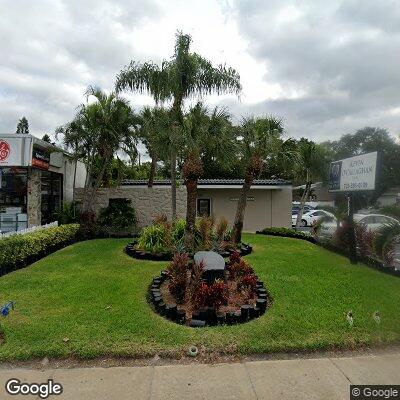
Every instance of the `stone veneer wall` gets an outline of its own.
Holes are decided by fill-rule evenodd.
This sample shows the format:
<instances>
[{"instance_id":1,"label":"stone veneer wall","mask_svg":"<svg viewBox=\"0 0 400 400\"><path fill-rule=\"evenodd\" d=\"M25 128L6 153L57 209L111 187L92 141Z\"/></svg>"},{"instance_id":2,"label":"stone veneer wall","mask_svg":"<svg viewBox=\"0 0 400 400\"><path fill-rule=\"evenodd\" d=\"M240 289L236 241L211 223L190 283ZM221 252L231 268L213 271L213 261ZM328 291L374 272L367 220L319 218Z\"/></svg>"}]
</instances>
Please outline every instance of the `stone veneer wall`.
<instances>
[{"instance_id":1,"label":"stone veneer wall","mask_svg":"<svg viewBox=\"0 0 400 400\"><path fill-rule=\"evenodd\" d=\"M41 225L41 171L37 169L30 169L28 172L27 193L28 191L27 202L28 227L34 226Z\"/></svg>"},{"instance_id":2,"label":"stone veneer wall","mask_svg":"<svg viewBox=\"0 0 400 400\"><path fill-rule=\"evenodd\" d=\"M166 214L170 219L171 215L171 188L167 186L165 187L155 187L151 188L143 187L131 187L103 188L99 189L94 200L94 211L97 214L101 208L107 207L109 203L109 199L118 198L125 198L131 200L132 206L135 208L138 221L138 227L141 228L151 224L155 216L162 214ZM184 218L186 215L186 187L177 187L177 214L178 218ZM81 202L85 191L89 191L91 189L75 188L75 201Z\"/></svg>"}]
</instances>

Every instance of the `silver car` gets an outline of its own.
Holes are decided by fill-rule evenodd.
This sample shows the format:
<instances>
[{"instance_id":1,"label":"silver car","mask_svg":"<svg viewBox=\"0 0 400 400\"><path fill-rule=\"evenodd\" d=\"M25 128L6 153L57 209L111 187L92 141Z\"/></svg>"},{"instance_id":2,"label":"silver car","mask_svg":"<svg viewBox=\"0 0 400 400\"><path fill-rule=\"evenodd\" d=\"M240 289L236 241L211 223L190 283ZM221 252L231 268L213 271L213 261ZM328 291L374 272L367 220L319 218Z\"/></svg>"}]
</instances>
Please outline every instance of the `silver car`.
<instances>
[{"instance_id":1,"label":"silver car","mask_svg":"<svg viewBox=\"0 0 400 400\"><path fill-rule=\"evenodd\" d=\"M353 218L355 224L361 224L367 227L367 229L373 231L373 232L377 231L387 224L400 224L400 222L396 219L385 215L379 214L354 214ZM324 222L321 225L318 236L322 239L331 239L334 235L338 226L338 222L336 218L333 218L332 220Z\"/></svg>"}]
</instances>

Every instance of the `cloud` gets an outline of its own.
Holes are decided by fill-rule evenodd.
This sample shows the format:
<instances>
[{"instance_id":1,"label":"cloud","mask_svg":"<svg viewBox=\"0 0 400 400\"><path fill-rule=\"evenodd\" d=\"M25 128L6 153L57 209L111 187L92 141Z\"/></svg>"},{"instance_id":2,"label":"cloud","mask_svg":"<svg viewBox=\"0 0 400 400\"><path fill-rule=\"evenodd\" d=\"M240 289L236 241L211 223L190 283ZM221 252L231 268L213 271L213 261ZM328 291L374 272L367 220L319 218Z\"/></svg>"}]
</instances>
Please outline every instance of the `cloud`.
<instances>
[{"instance_id":1,"label":"cloud","mask_svg":"<svg viewBox=\"0 0 400 400\"><path fill-rule=\"evenodd\" d=\"M98 85L107 89L112 89L116 73L133 57L142 58L141 52L135 49L134 32L149 18L158 16L158 8L153 1L141 2L107 0L63 1L36 0L35 2L15 1L1 1L0 30L1 43L0 50L5 57L0 67L0 101L3 106L0 112L0 132L14 132L18 119L25 115L29 120L32 133L40 136L45 132L52 133L57 126L66 122L72 117L77 106L84 100L83 93L88 85Z\"/></svg>"},{"instance_id":2,"label":"cloud","mask_svg":"<svg viewBox=\"0 0 400 400\"><path fill-rule=\"evenodd\" d=\"M400 79L400 54L397 50L400 44L400 3L393 1L376 2L367 0L334 2L310 1L268 2L253 0L238 1L233 12L236 17L240 32L249 44L249 53L258 61L266 64L266 72L263 78L266 83L279 85L282 89L280 96L273 100L265 100L247 109L253 113L278 113L284 117L288 131L295 136L305 135L323 140L366 125L380 124L395 133L399 132L397 119L389 117L390 109L399 107L398 86Z\"/></svg>"},{"instance_id":3,"label":"cloud","mask_svg":"<svg viewBox=\"0 0 400 400\"><path fill-rule=\"evenodd\" d=\"M0 66L0 132L13 132L19 118L25 115L30 122L31 132L40 136L45 132L52 133L57 126L71 119L77 106L84 100L83 93L88 85L96 85L112 91L116 73L132 59L160 61L171 56L177 28L193 35L193 49L216 64L225 63L239 71L244 89L240 101L234 96L208 97L205 102L228 106L238 122L242 114L275 114L284 118L287 135L309 137L319 140L336 137L367 125L383 126L394 134L398 134L400 65L400 3L396 1L351 0L331 2L319 0L268 0L212 0L194 1L168 0L56 0L14 1L0 0L0 50L3 61ZM126 93L136 109L152 102L151 97Z\"/></svg>"}]
</instances>

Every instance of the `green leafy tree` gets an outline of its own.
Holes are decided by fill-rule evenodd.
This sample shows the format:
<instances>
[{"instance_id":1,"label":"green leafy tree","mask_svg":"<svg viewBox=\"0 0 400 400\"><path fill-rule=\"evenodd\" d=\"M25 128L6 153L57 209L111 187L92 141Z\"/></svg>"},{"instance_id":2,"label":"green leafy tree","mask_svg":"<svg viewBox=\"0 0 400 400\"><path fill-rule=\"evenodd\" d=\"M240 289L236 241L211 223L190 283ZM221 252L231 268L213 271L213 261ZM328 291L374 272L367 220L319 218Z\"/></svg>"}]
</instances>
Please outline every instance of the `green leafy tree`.
<instances>
[{"instance_id":1,"label":"green leafy tree","mask_svg":"<svg viewBox=\"0 0 400 400\"><path fill-rule=\"evenodd\" d=\"M185 145L182 150L182 156L185 160L183 167L183 174L187 191L187 206L186 223L185 242L186 248L189 252L194 249L195 239L196 205L198 179L203 175L203 169L202 156L208 152L208 154L213 154L216 159L228 166L232 164L235 155L236 145L235 137L227 130L230 125L230 115L223 109L216 107L211 113L200 101L188 112L184 120L183 127Z\"/></svg>"},{"instance_id":2,"label":"green leafy tree","mask_svg":"<svg viewBox=\"0 0 400 400\"><path fill-rule=\"evenodd\" d=\"M215 67L209 61L197 54L190 52L191 37L179 31L176 35L175 50L171 59L163 61L161 65L157 65L151 62L142 63L132 61L128 67L121 71L116 80L116 91L128 89L141 93L148 93L152 95L156 103L168 101L172 101L170 138L171 148L170 161L171 165L172 219L176 219L176 160L178 148L177 143L182 133L183 114L182 109L184 100L190 98L207 94L239 93L241 89L239 74L233 69L222 65Z\"/></svg>"},{"instance_id":3,"label":"green leafy tree","mask_svg":"<svg viewBox=\"0 0 400 400\"><path fill-rule=\"evenodd\" d=\"M302 194L299 213L298 212L296 223L296 229L299 229L302 219L304 206L310 195L312 183L319 179L321 179L328 168L328 161L324 148L320 145L312 141L305 138L302 138L298 141L296 155L294 161L294 174L301 182L305 182L305 188Z\"/></svg>"},{"instance_id":4,"label":"green leafy tree","mask_svg":"<svg viewBox=\"0 0 400 400\"><path fill-rule=\"evenodd\" d=\"M49 135L48 134L44 134L41 139L42 140L48 143L51 143L51 139Z\"/></svg>"},{"instance_id":5,"label":"green leafy tree","mask_svg":"<svg viewBox=\"0 0 400 400\"><path fill-rule=\"evenodd\" d=\"M148 107L144 107L141 112L139 117L141 118L139 133L141 141L145 145L151 160L151 166L148 178L148 187L152 187L153 185L157 170L157 162L161 160L166 160L170 151L171 146L169 133L170 125L170 116L167 110L159 107L152 108Z\"/></svg>"},{"instance_id":6,"label":"green leafy tree","mask_svg":"<svg viewBox=\"0 0 400 400\"><path fill-rule=\"evenodd\" d=\"M107 170L111 167L114 156L118 151L125 151L128 155L132 153L136 147L137 138L136 127L138 120L126 100L118 97L114 92L108 95L97 88L89 87L86 93L87 97L94 96L95 102L81 105L73 121L65 126L58 129L57 133L62 134L65 145L73 148L76 154L81 154L85 157L88 168L88 175L87 186L92 187L91 194L84 199L83 210L87 212L91 211L93 200L99 188L104 182ZM100 168L96 169L96 163L101 163Z\"/></svg>"},{"instance_id":7,"label":"green leafy tree","mask_svg":"<svg viewBox=\"0 0 400 400\"><path fill-rule=\"evenodd\" d=\"M240 142L240 157L242 162L246 165L245 170L245 178L238 202L233 229L232 239L235 244L240 243L242 234L245 211L247 203L247 197L254 180L259 177L265 164L267 164L271 155L282 149L282 141L281 136L283 132L283 125L281 120L274 117L266 117L258 118L250 117L244 119L238 131Z\"/></svg>"},{"instance_id":8,"label":"green leafy tree","mask_svg":"<svg viewBox=\"0 0 400 400\"><path fill-rule=\"evenodd\" d=\"M18 122L16 130L17 135L18 134L29 134L29 124L27 119L25 118L27 117L22 117Z\"/></svg>"}]
</instances>

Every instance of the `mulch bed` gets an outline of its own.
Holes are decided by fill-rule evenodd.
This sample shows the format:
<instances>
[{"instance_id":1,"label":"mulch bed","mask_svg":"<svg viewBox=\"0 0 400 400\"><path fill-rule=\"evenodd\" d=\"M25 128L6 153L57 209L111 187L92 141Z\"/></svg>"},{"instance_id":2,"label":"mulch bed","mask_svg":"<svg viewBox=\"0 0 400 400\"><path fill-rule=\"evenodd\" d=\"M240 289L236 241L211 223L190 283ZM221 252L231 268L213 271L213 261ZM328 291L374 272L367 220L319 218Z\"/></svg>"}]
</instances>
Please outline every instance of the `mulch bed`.
<instances>
[{"instance_id":1,"label":"mulch bed","mask_svg":"<svg viewBox=\"0 0 400 400\"><path fill-rule=\"evenodd\" d=\"M250 299L236 293L236 283L232 281L228 281L229 298L227 304L216 309L212 307L204 307L193 309L191 305L183 304L177 305L174 296L169 292L168 285L168 275L166 271L161 271L160 276L154 278L152 284L149 289L149 300L156 312L174 322L192 327L200 327L222 325L232 325L246 322L263 315L272 304L273 300L265 287L263 281L257 280L257 294L251 297Z\"/></svg>"},{"instance_id":2,"label":"mulch bed","mask_svg":"<svg viewBox=\"0 0 400 400\"><path fill-rule=\"evenodd\" d=\"M149 260L156 261L171 261L173 257L172 252L164 253L153 253L144 251L136 248L137 242L132 242L126 246L125 251L128 255L134 258L139 259ZM253 252L252 246L246 244L242 244L240 249L236 249L238 250L241 256L245 256ZM227 251L218 253L224 258L229 257L234 250L232 249Z\"/></svg>"}]
</instances>

